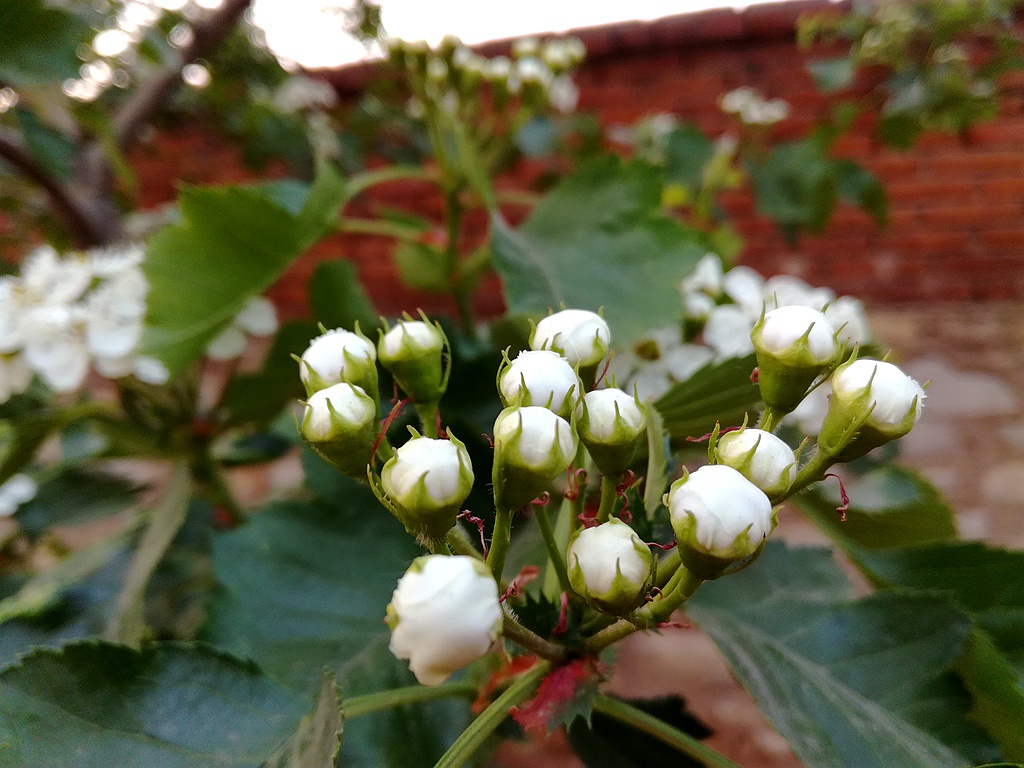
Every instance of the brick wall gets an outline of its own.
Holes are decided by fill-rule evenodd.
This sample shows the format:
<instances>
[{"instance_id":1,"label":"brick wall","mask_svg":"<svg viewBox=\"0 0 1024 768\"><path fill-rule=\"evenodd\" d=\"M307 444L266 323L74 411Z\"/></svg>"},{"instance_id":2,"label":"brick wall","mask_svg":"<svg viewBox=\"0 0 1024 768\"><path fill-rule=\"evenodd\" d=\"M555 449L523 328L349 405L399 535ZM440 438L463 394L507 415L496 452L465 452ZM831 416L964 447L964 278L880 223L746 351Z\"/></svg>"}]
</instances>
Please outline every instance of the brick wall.
<instances>
[{"instance_id":1,"label":"brick wall","mask_svg":"<svg viewBox=\"0 0 1024 768\"><path fill-rule=\"evenodd\" d=\"M837 152L860 162L883 179L891 200L891 225L880 233L868 216L848 207L840 207L825 234L803 237L794 247L786 244L770 221L757 216L749 193L730 193L724 204L747 244L741 260L767 274L784 271L876 303L927 300L1024 299L1024 79L1006 83L1012 90L997 121L974 128L963 138L927 134L907 153L886 149L871 138L869 118L853 136L840 141ZM596 113L605 125L627 124L647 114L668 111L695 122L714 137L725 130L727 122L715 104L719 94L741 85L753 85L772 97L782 97L792 104L791 118L776 128L781 138L803 134L828 108L804 70L805 57L796 47L793 34L796 17L802 11L824 5L814 0L757 6L741 12L720 10L684 15L649 24L631 23L579 31L590 53L578 77L580 109ZM383 313L422 306L430 312L454 309L444 297L421 296L399 285L390 257L391 243L380 238L348 236L331 239L313 248L272 292L287 316L303 313L304 283L319 258L353 259ZM375 203L406 207L438 216L441 204L429 186L394 183L357 204L356 213L368 214ZM374 69L363 64L329 75L340 91L354 97ZM482 284L475 307L483 315L501 310L500 286L492 276ZM508 44L486 45L484 53L495 54ZM519 171L521 184L537 169L530 167ZM477 220L469 238L480 237L482 222ZM523 212L510 211L513 220Z\"/></svg>"}]
</instances>

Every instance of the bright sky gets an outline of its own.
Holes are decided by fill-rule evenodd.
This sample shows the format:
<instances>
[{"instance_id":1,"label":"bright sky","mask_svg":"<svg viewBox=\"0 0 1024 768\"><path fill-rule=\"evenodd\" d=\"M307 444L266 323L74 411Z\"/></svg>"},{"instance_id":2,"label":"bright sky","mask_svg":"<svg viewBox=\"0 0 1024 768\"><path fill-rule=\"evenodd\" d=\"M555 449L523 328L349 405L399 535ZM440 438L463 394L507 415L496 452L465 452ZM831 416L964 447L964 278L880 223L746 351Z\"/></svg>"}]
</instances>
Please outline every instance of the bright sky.
<instances>
[{"instance_id":1,"label":"bright sky","mask_svg":"<svg viewBox=\"0 0 1024 768\"><path fill-rule=\"evenodd\" d=\"M741 8L774 0L380 0L383 24L390 36L409 40L422 39L434 45L444 34L453 34L470 44L531 34L563 32L570 29L633 20L651 20L673 15L719 7ZM366 52L362 45L341 33L342 20L324 7L344 5L346 0L255 0L254 20L266 30L268 43L278 55L310 67L334 66L366 58Z\"/></svg>"}]
</instances>

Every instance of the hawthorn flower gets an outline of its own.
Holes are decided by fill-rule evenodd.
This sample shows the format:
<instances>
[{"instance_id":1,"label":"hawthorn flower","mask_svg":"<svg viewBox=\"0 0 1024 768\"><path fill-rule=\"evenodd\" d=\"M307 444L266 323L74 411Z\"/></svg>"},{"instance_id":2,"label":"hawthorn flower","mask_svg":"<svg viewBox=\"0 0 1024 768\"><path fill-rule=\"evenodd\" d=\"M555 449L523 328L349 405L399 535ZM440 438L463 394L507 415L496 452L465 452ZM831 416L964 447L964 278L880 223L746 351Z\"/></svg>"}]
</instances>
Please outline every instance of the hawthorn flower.
<instances>
[{"instance_id":1,"label":"hawthorn flower","mask_svg":"<svg viewBox=\"0 0 1024 768\"><path fill-rule=\"evenodd\" d=\"M757 356L761 394L765 404L784 413L792 411L803 399L810 385L835 363L840 353L840 347L835 330L823 313L807 307L793 305L782 307L763 314L751 334Z\"/></svg>"},{"instance_id":2,"label":"hawthorn flower","mask_svg":"<svg viewBox=\"0 0 1024 768\"><path fill-rule=\"evenodd\" d=\"M874 448L909 433L921 414L925 395L923 387L892 363L865 359L855 359L839 367L832 377L832 396L817 442L822 449L844 461L863 455Z\"/></svg>"},{"instance_id":3,"label":"hawthorn flower","mask_svg":"<svg viewBox=\"0 0 1024 768\"><path fill-rule=\"evenodd\" d=\"M353 332L342 329L331 330L312 340L300 359L300 378L309 394L342 382L346 382L358 386L367 392L377 393L377 373L376 366L377 350L375 345L358 331Z\"/></svg>"},{"instance_id":4,"label":"hawthorn flower","mask_svg":"<svg viewBox=\"0 0 1024 768\"><path fill-rule=\"evenodd\" d=\"M586 310L571 309L558 312L543 318L537 325L531 340L531 348L535 350L551 350L565 357L571 366L592 367L600 363L608 353L611 335L608 325L599 314Z\"/></svg>"},{"instance_id":5,"label":"hawthorn flower","mask_svg":"<svg viewBox=\"0 0 1024 768\"><path fill-rule=\"evenodd\" d=\"M0 403L5 402L12 397L26 391L32 383L33 372L22 355L15 354L13 355L0 355Z\"/></svg>"},{"instance_id":6,"label":"hawthorn flower","mask_svg":"<svg viewBox=\"0 0 1024 768\"><path fill-rule=\"evenodd\" d=\"M768 496L736 470L724 465L705 466L674 482L665 498L684 565L699 575L714 575L732 562L754 555L774 528L776 521Z\"/></svg>"},{"instance_id":7,"label":"hawthorn flower","mask_svg":"<svg viewBox=\"0 0 1024 768\"><path fill-rule=\"evenodd\" d=\"M449 433L449 439L433 439L415 436L399 448L394 456L387 461L381 472L381 484L390 501L401 511L403 519L421 532L434 539L440 539L452 528L463 503L473 487L474 475L470 458L464 444Z\"/></svg>"},{"instance_id":8,"label":"hawthorn flower","mask_svg":"<svg viewBox=\"0 0 1024 768\"><path fill-rule=\"evenodd\" d=\"M642 453L646 446L646 434L648 414L648 408L636 398L619 389L607 388L589 392L584 396L583 412L579 425L579 436L598 467L605 475L617 475L627 470Z\"/></svg>"},{"instance_id":9,"label":"hawthorn flower","mask_svg":"<svg viewBox=\"0 0 1024 768\"><path fill-rule=\"evenodd\" d=\"M428 555L416 559L398 583L387 609L386 621L392 631L389 648L397 659L409 659L411 671L422 685L435 686L442 683L453 673L483 656L499 636L503 619L496 582L485 565L474 558L463 556Z\"/></svg>"},{"instance_id":10,"label":"hawthorn flower","mask_svg":"<svg viewBox=\"0 0 1024 768\"><path fill-rule=\"evenodd\" d=\"M545 490L553 479L565 471L575 458L577 443L576 436L570 423L546 408L538 406L508 407L499 414L494 427L494 449L493 480L496 497L504 507L514 509L525 506Z\"/></svg>"},{"instance_id":11,"label":"hawthorn flower","mask_svg":"<svg viewBox=\"0 0 1024 768\"><path fill-rule=\"evenodd\" d=\"M345 474L364 478L376 440L376 403L360 387L342 382L314 392L307 400L300 426L301 435L311 447Z\"/></svg>"},{"instance_id":12,"label":"hawthorn flower","mask_svg":"<svg viewBox=\"0 0 1024 768\"><path fill-rule=\"evenodd\" d=\"M446 339L438 324L410 319L401 321L381 335L378 347L380 361L411 400L417 403L437 403L443 394L445 384L444 351L447 345Z\"/></svg>"},{"instance_id":13,"label":"hawthorn flower","mask_svg":"<svg viewBox=\"0 0 1024 768\"><path fill-rule=\"evenodd\" d=\"M568 555L568 571L571 587L595 609L615 615L625 615L642 604L653 583L655 562L650 550L629 525L616 518L597 526L579 530L570 544Z\"/></svg>"},{"instance_id":14,"label":"hawthorn flower","mask_svg":"<svg viewBox=\"0 0 1024 768\"><path fill-rule=\"evenodd\" d=\"M504 366L498 377L500 395L505 405L543 406L564 417L570 415L581 393L581 382L570 364L559 354L552 351L522 351L515 359Z\"/></svg>"},{"instance_id":15,"label":"hawthorn flower","mask_svg":"<svg viewBox=\"0 0 1024 768\"><path fill-rule=\"evenodd\" d=\"M798 462L793 450L782 440L770 432L748 428L722 434L718 439L715 450L719 463L737 470L767 495L783 494L789 489L796 475Z\"/></svg>"}]
</instances>

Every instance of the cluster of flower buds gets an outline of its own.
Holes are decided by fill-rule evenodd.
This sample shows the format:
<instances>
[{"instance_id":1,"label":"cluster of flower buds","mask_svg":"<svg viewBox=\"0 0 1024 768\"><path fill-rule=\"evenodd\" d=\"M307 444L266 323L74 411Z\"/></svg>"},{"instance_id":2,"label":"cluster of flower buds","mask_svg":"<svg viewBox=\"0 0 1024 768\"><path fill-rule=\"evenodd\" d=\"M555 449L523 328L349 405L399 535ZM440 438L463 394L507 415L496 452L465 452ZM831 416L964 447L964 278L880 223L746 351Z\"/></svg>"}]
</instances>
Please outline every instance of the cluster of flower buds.
<instances>
[{"instance_id":1,"label":"cluster of flower buds","mask_svg":"<svg viewBox=\"0 0 1024 768\"><path fill-rule=\"evenodd\" d=\"M26 390L36 374L55 392L76 391L83 383L91 367L107 378L135 377L147 383L160 384L166 382L169 373L158 360L138 355L149 286L141 267L144 252L139 245L60 257L51 246L40 246L26 257L19 276L0 276L0 403Z\"/></svg>"},{"instance_id":2,"label":"cluster of flower buds","mask_svg":"<svg viewBox=\"0 0 1024 768\"><path fill-rule=\"evenodd\" d=\"M534 109L551 107L561 112L570 112L575 106L578 94L570 74L583 60L586 51L578 38L554 38L543 41L530 37L517 40L512 49L512 56L485 57L478 54L454 37L446 36L435 49L423 41L387 40L385 44L390 62L409 74L415 101L413 112L422 113L424 99L443 105L452 112L460 111L460 105L479 99L481 85L488 84L498 106L506 104L514 97Z\"/></svg>"},{"instance_id":3,"label":"cluster of flower buds","mask_svg":"<svg viewBox=\"0 0 1024 768\"><path fill-rule=\"evenodd\" d=\"M725 93L720 99L719 104L724 113L735 115L744 125L770 126L787 118L790 110L788 102L778 98L767 99L756 89L744 86Z\"/></svg>"}]
</instances>

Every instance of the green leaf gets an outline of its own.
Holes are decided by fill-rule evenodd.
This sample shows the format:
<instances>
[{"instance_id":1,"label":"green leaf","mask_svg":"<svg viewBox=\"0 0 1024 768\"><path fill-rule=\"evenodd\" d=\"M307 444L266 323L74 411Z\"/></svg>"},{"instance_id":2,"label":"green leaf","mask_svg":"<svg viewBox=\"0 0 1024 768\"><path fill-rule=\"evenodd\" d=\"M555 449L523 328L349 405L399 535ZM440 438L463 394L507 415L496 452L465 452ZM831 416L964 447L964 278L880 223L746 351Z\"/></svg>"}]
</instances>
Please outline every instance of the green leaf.
<instances>
[{"instance_id":1,"label":"green leaf","mask_svg":"<svg viewBox=\"0 0 1024 768\"><path fill-rule=\"evenodd\" d=\"M665 182L681 184L693 193L700 189L705 167L714 155L715 150L713 142L694 124L684 124L671 132L666 138L665 157Z\"/></svg>"},{"instance_id":2,"label":"green leaf","mask_svg":"<svg viewBox=\"0 0 1024 768\"><path fill-rule=\"evenodd\" d=\"M577 723L567 731L568 739L577 755L587 768L646 768L657 765L672 766L676 768L699 768L705 764L685 756L658 740L596 710L591 716L591 724ZM679 697L665 697L654 699L629 702L639 709L698 739L706 738L712 732L686 709L684 700Z\"/></svg>"},{"instance_id":3,"label":"green leaf","mask_svg":"<svg viewBox=\"0 0 1024 768\"><path fill-rule=\"evenodd\" d=\"M191 362L202 355L208 342L236 316L251 297L263 293L294 259L327 231L347 192L343 179L329 166L323 166L311 188L292 182L278 182L260 187L229 186L213 188L185 187L178 200L183 222L163 228L151 239L144 267L150 286L143 351L160 359L174 373L180 373Z\"/></svg>"},{"instance_id":4,"label":"green leaf","mask_svg":"<svg viewBox=\"0 0 1024 768\"><path fill-rule=\"evenodd\" d=\"M254 515L245 527L215 537L213 547L214 567L220 588L211 605L204 637L236 653L254 659L270 674L295 689L310 692L324 666L334 670L346 697L414 684L406 662L397 660L388 651L389 633L382 619L398 578L419 551L411 537L381 507L364 485L338 475L333 491L325 483L321 489L332 504L276 503ZM460 703L441 702L409 706L347 721L342 753L345 766L411 768L430 767L466 722L466 706Z\"/></svg>"},{"instance_id":5,"label":"green leaf","mask_svg":"<svg viewBox=\"0 0 1024 768\"><path fill-rule=\"evenodd\" d=\"M744 415L760 409L760 392L757 385L751 381L750 374L756 366L755 356L751 356L710 363L697 371L690 378L676 384L653 404L664 420L664 425L672 438L679 440L688 437L697 437L709 433L720 420L723 426L734 426L743 423Z\"/></svg>"},{"instance_id":6,"label":"green leaf","mask_svg":"<svg viewBox=\"0 0 1024 768\"><path fill-rule=\"evenodd\" d=\"M61 180L69 179L73 173L75 146L73 141L40 120L38 116L31 110L19 107L16 111L19 129L26 147L34 158L46 172Z\"/></svg>"},{"instance_id":7,"label":"green leaf","mask_svg":"<svg viewBox=\"0 0 1024 768\"><path fill-rule=\"evenodd\" d=\"M1000 742L1006 758L1024 761L1024 675L1014 669L1004 654L1000 652L987 634L975 629L968 640L967 646L957 665L957 669L973 699L972 717Z\"/></svg>"},{"instance_id":8,"label":"green leaf","mask_svg":"<svg viewBox=\"0 0 1024 768\"><path fill-rule=\"evenodd\" d=\"M851 58L845 56L835 58L810 60L807 65L808 70L812 76L818 89L826 93L831 93L842 90L852 83L855 72L854 64Z\"/></svg>"},{"instance_id":9,"label":"green leaf","mask_svg":"<svg viewBox=\"0 0 1024 768\"><path fill-rule=\"evenodd\" d=\"M337 681L331 672L325 671L323 675L319 695L312 711L302 719L297 730L265 764L262 768L334 768L341 745L343 727L341 694Z\"/></svg>"},{"instance_id":10,"label":"green leaf","mask_svg":"<svg viewBox=\"0 0 1024 768\"><path fill-rule=\"evenodd\" d=\"M139 493L143 488L130 480L102 471L87 468L80 465L68 465L61 468L40 483L35 497L19 507L14 516L24 533L34 540L55 525L72 525L120 513L134 504Z\"/></svg>"},{"instance_id":11,"label":"green leaf","mask_svg":"<svg viewBox=\"0 0 1024 768\"><path fill-rule=\"evenodd\" d=\"M955 513L931 484L915 471L893 465L883 465L847 482L846 487L850 500L845 522L841 522L835 510L840 503L838 484L824 482L812 487L808 492L793 497L791 501L854 558L859 559L851 547L888 548L950 540L956 537Z\"/></svg>"},{"instance_id":12,"label":"green leaf","mask_svg":"<svg viewBox=\"0 0 1024 768\"><path fill-rule=\"evenodd\" d=\"M501 276L510 312L539 315L562 305L593 310L603 307L617 345L627 345L651 326L651 318L675 316L679 311L678 284L704 253L696 233L659 210L662 181L660 171L649 164L606 156L584 163L540 201L524 224L514 230L496 213L492 218L491 242L494 266Z\"/></svg>"},{"instance_id":13,"label":"green leaf","mask_svg":"<svg viewBox=\"0 0 1024 768\"><path fill-rule=\"evenodd\" d=\"M256 667L204 646L158 644L139 651L112 644L89 641L74 643L57 650L37 650L0 673L0 765L22 768L94 768L159 766L163 768L257 768L294 728L302 710L298 699L262 674Z\"/></svg>"},{"instance_id":14,"label":"green leaf","mask_svg":"<svg viewBox=\"0 0 1024 768\"><path fill-rule=\"evenodd\" d=\"M858 206L874 218L879 227L883 228L887 225L889 213L888 201L884 188L873 173L852 161L841 160L834 163L839 196L845 201Z\"/></svg>"},{"instance_id":15,"label":"green leaf","mask_svg":"<svg viewBox=\"0 0 1024 768\"><path fill-rule=\"evenodd\" d=\"M232 378L227 387L221 402L226 422L231 425L248 424L265 424L280 414L290 401L305 394L299 376L298 366L291 355L301 355L312 339L319 334L317 327L311 323L297 321L282 325L277 334L261 369L257 373L238 375Z\"/></svg>"},{"instance_id":16,"label":"green leaf","mask_svg":"<svg viewBox=\"0 0 1024 768\"><path fill-rule=\"evenodd\" d=\"M77 55L77 47L91 31L87 23L67 10L39 0L1 0L0 5L0 18L4 19L0 27L0 80L17 87L77 77L80 64Z\"/></svg>"},{"instance_id":17,"label":"green leaf","mask_svg":"<svg viewBox=\"0 0 1024 768\"><path fill-rule=\"evenodd\" d=\"M404 284L416 290L444 293L450 291L451 287L448 278L446 256L436 248L428 244L411 241L402 241L397 244L393 256L401 279Z\"/></svg>"},{"instance_id":18,"label":"green leaf","mask_svg":"<svg viewBox=\"0 0 1024 768\"><path fill-rule=\"evenodd\" d=\"M992 744L966 717L970 700L949 671L962 652L971 625L966 615L947 600L935 596L883 593L855 601L848 600L849 587L838 573L822 583L799 566L809 563L817 573L834 567L826 550L787 550L784 546L770 544L754 567L702 587L686 609L720 647L739 679L752 693L766 716L806 764L821 768L931 768L963 766L965 759L949 747L990 758Z\"/></svg>"},{"instance_id":19,"label":"green leaf","mask_svg":"<svg viewBox=\"0 0 1024 768\"><path fill-rule=\"evenodd\" d=\"M836 201L836 181L833 166L816 142L809 138L776 145L764 158L747 158L746 163L754 190L758 212L774 220L784 232L792 234L804 228L819 232L828 220Z\"/></svg>"},{"instance_id":20,"label":"green leaf","mask_svg":"<svg viewBox=\"0 0 1024 768\"><path fill-rule=\"evenodd\" d=\"M356 321L365 333L370 334L379 324L379 317L358 278L355 266L347 261L336 260L322 262L318 264L309 283L309 294L311 309L315 320L330 329L341 328L354 331Z\"/></svg>"}]
</instances>

